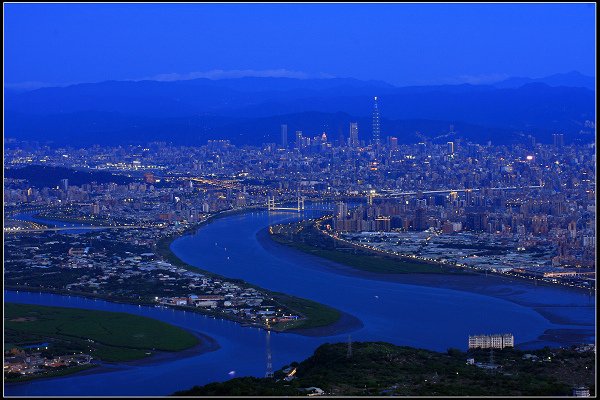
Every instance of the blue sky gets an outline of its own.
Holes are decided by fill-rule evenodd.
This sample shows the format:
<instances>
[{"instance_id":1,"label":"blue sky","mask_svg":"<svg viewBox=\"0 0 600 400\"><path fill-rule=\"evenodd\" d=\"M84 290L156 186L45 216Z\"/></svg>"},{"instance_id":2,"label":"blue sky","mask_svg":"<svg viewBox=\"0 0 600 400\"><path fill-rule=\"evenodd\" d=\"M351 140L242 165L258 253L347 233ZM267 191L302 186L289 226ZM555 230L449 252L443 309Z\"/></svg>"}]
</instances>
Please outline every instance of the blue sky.
<instances>
[{"instance_id":1,"label":"blue sky","mask_svg":"<svg viewBox=\"0 0 600 400\"><path fill-rule=\"evenodd\" d=\"M22 87L109 80L150 79L172 80L199 77L219 78L241 76L347 77L382 80L399 85L452 83L487 83L511 76L539 77L576 70L592 77L595 73L595 4L388 4L155 4L34 4L4 3L4 81L7 86Z\"/></svg>"}]
</instances>

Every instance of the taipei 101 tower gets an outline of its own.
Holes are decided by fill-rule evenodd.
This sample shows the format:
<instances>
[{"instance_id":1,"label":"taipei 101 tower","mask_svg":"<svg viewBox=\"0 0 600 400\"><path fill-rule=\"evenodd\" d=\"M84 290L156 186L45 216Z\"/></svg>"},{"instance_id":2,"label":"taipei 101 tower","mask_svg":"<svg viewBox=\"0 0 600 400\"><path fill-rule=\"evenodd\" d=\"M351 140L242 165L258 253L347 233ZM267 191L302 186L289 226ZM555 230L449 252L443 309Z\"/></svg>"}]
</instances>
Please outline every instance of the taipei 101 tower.
<instances>
[{"instance_id":1,"label":"taipei 101 tower","mask_svg":"<svg viewBox=\"0 0 600 400\"><path fill-rule=\"evenodd\" d=\"M379 146L380 144L380 119L377 100L377 99L376 95L374 98L373 119L373 141L374 145Z\"/></svg>"}]
</instances>

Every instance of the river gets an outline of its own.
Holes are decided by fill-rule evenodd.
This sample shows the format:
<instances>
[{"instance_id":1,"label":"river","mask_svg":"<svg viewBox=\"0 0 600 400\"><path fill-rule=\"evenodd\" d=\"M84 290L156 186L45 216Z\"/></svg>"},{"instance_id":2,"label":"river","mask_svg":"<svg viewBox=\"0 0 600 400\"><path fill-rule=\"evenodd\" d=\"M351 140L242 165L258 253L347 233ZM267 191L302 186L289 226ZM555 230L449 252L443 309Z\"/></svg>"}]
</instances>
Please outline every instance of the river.
<instances>
[{"instance_id":1,"label":"river","mask_svg":"<svg viewBox=\"0 0 600 400\"><path fill-rule=\"evenodd\" d=\"M232 278L240 278L262 287L310 299L330 305L359 319L364 326L351 332L352 341L385 341L397 344L444 351L450 347L466 350L468 334L513 332L518 347L525 348L566 345L584 342L595 343L595 297L581 291L555 286L536 286L524 281L492 276L405 275L385 276L357 272L351 269L289 248L270 241L264 229L271 224L298 219L295 213L261 211L241 214L215 220L195 233L176 240L170 247L181 259L200 268ZM266 366L265 331L196 314L154 307L137 306L58 295L21 292L5 292L5 301L127 312L154 318L210 336L219 343L218 350L163 362L129 366L109 366L97 373L86 373L5 386L5 394L26 396L39 395L162 395L214 381L221 381L236 376L264 376ZM322 337L313 337L287 333L271 333L272 364L276 370L291 362L306 359L321 343L347 341L348 333Z\"/></svg>"}]
</instances>

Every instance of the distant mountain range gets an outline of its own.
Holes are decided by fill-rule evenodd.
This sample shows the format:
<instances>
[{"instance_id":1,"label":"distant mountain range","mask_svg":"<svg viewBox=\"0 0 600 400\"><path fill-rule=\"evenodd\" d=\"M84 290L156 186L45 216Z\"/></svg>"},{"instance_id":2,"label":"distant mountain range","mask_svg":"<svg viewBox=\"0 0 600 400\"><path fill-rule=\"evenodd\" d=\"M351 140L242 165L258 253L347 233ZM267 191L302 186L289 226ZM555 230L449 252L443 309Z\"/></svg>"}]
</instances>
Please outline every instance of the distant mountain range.
<instances>
[{"instance_id":1,"label":"distant mountain range","mask_svg":"<svg viewBox=\"0 0 600 400\"><path fill-rule=\"evenodd\" d=\"M379 96L383 136L397 136L401 143L413 143L423 137L447 139L450 131L449 125L454 125L453 135L478 142L510 143L531 135L543 142L548 142L553 132L564 132L567 140L594 140L594 132L585 127L585 121L595 121L595 97L593 79L577 73L568 73L539 79L513 78L491 85L453 85L398 87L379 81L365 81L343 78L321 79L265 78L245 78L214 80L202 79L169 82L149 81L114 81L39 89L20 93L5 91L5 137L73 145L143 143L155 140L162 140L180 144L204 144L209 139L229 139L235 144L257 144L280 141L280 124L288 124L289 140L293 142L293 131L300 130L310 137L325 132L335 141L342 135L347 138L349 121L359 122L359 137L368 141L372 136L370 120L374 96Z\"/></svg>"},{"instance_id":2,"label":"distant mountain range","mask_svg":"<svg viewBox=\"0 0 600 400\"><path fill-rule=\"evenodd\" d=\"M547 77L539 78L513 77L493 84L496 88L515 88L531 83L543 83L549 86L583 87L591 90L595 90L595 78L584 75L576 71L571 71L571 72L559 74L555 74Z\"/></svg>"}]
</instances>

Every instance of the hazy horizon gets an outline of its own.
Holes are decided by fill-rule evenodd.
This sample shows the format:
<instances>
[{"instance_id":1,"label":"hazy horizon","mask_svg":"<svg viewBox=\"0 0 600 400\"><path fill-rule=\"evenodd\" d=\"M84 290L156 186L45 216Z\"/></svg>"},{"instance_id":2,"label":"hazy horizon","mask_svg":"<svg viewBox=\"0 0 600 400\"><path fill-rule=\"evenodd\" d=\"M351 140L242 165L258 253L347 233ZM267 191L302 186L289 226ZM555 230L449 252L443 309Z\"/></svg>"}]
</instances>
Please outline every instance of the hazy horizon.
<instances>
[{"instance_id":1,"label":"hazy horizon","mask_svg":"<svg viewBox=\"0 0 600 400\"><path fill-rule=\"evenodd\" d=\"M493 85L506 80L515 78L532 79L541 79L557 75L561 75L578 74L584 77L595 79L595 74L587 75L575 70L571 71L559 72L553 74L542 76L500 76L496 79L484 82L474 81L461 81L435 82L417 84L395 85L385 80L367 79L362 79L346 76L336 76L325 74L318 76L302 75L301 71L292 71L270 70L261 71L235 70L230 71L218 70L199 72L184 74L160 74L156 76L137 79L126 79L104 80L89 82L71 82L57 83L35 82L5 83L5 89L16 91L28 91L43 88L64 87L82 84L93 84L112 81L141 82L142 81L175 82L185 81L197 79L207 79L216 81L229 79L250 78L284 78L305 80L312 79L354 79L366 82L373 81L386 83L398 87L424 86L447 85Z\"/></svg>"}]
</instances>

